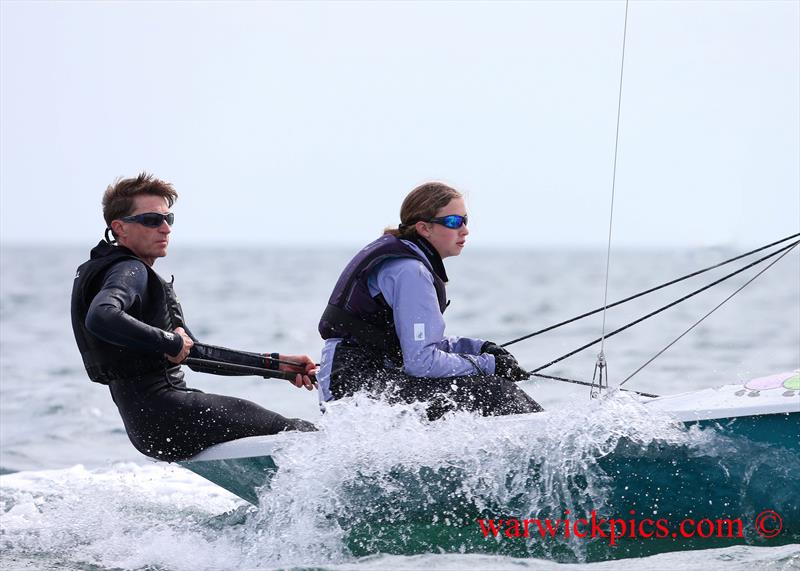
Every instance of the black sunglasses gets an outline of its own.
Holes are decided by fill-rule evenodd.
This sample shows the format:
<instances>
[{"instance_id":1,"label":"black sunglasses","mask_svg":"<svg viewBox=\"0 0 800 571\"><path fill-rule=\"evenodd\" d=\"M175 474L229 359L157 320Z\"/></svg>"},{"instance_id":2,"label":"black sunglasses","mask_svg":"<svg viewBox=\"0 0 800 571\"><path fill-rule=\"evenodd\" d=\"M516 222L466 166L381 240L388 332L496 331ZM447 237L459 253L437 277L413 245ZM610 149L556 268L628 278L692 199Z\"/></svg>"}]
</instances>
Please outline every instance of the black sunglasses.
<instances>
[{"instance_id":1,"label":"black sunglasses","mask_svg":"<svg viewBox=\"0 0 800 571\"><path fill-rule=\"evenodd\" d=\"M140 214L127 216L119 219L124 222L134 222L149 228L159 228L165 220L169 226L172 226L174 222L174 214L172 212L165 214L154 212L149 212Z\"/></svg>"},{"instance_id":2,"label":"black sunglasses","mask_svg":"<svg viewBox=\"0 0 800 571\"><path fill-rule=\"evenodd\" d=\"M468 221L468 217L465 214L464 216L458 215L449 215L447 216L435 218L428 220L428 222L435 223L439 224L451 229L457 229L467 225Z\"/></svg>"}]
</instances>

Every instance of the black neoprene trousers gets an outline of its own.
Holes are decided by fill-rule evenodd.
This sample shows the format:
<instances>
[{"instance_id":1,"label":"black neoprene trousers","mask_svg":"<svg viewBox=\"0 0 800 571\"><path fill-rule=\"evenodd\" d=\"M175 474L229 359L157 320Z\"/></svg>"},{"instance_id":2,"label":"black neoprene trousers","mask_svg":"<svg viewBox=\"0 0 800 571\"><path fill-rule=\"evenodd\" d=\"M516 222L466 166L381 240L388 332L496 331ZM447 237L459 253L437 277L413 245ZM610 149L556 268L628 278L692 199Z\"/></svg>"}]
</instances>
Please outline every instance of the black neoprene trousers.
<instances>
[{"instance_id":1,"label":"black neoprene trousers","mask_svg":"<svg viewBox=\"0 0 800 571\"><path fill-rule=\"evenodd\" d=\"M420 401L428 403L426 411L429 420L435 420L452 410L463 410L477 412L484 416L494 416L538 412L544 410L539 404L513 382L496 375L482 375L436 378L418 378L407 375L397 368L386 367L381 360L363 349L339 344L336 349L333 362L330 389L335 399L351 395L358 391L364 391L390 402L403 402L410 403Z\"/></svg>"},{"instance_id":2,"label":"black neoprene trousers","mask_svg":"<svg viewBox=\"0 0 800 571\"><path fill-rule=\"evenodd\" d=\"M288 430L310 431L315 429L312 423L301 419L287 418L244 399L207 393L186 387L182 373L165 370L163 374L153 376L149 378L129 379L111 382L110 388L112 397L119 411L131 442L142 453L150 457L165 461L176 461L186 459L212 445L240 438L261 435L269 435Z\"/></svg>"}]
</instances>

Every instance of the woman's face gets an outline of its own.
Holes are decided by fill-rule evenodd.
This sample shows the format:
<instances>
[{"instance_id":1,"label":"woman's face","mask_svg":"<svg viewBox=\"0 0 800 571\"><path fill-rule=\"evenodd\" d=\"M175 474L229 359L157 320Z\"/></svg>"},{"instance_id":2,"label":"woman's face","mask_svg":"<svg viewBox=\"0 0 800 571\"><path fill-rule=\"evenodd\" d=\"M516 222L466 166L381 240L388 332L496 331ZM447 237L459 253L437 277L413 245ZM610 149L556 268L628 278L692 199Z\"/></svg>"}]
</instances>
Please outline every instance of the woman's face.
<instances>
[{"instance_id":1,"label":"woman's face","mask_svg":"<svg viewBox=\"0 0 800 571\"><path fill-rule=\"evenodd\" d=\"M460 254L465 244L466 237L469 233L466 223L462 224L459 228L449 228L439 223L417 222L417 232L431 243L440 255L442 259ZM435 218L440 218L452 215L467 216L464 198L454 198L444 207L437 211Z\"/></svg>"}]
</instances>

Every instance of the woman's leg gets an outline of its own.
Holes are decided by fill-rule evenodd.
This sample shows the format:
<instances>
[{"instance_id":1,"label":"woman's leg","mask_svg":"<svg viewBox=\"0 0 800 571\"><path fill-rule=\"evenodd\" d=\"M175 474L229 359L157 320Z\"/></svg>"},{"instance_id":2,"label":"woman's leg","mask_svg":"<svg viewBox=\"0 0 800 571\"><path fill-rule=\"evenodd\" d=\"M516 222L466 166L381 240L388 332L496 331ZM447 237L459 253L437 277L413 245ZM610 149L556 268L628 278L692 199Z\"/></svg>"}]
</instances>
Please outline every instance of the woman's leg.
<instances>
[{"instance_id":1,"label":"woman's leg","mask_svg":"<svg viewBox=\"0 0 800 571\"><path fill-rule=\"evenodd\" d=\"M495 375L443 378L421 378L407 377L398 391L400 398L406 402L425 401L430 403L427 411L429 419L434 420L452 410L464 410L478 412L484 416L504 415L539 412L544 410L538 403L511 381Z\"/></svg>"},{"instance_id":2,"label":"woman's leg","mask_svg":"<svg viewBox=\"0 0 800 571\"><path fill-rule=\"evenodd\" d=\"M463 410L474 411L486 416L539 412L543 410L539 404L513 382L495 375L436 378L421 378L408 376L398 369L385 367L367 351L360 348L340 345L336 347L331 377L331 392L336 400L351 395L359 391L365 391L377 398L383 398L391 402L429 402L428 417L432 420L437 419L450 410Z\"/></svg>"}]
</instances>

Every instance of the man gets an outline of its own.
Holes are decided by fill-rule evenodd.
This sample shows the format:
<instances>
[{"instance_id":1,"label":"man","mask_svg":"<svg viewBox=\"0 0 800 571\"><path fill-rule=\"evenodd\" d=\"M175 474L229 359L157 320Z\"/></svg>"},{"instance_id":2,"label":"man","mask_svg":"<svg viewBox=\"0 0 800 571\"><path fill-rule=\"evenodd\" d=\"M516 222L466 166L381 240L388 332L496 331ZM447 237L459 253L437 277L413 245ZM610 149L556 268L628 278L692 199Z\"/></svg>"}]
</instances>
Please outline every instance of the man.
<instances>
[{"instance_id":1,"label":"man","mask_svg":"<svg viewBox=\"0 0 800 571\"><path fill-rule=\"evenodd\" d=\"M306 355L261 355L199 344L187 327L171 283L166 282L152 269L155 259L166 256L174 217L170 210L178 196L172 185L143 172L138 177L120 180L106 189L102 202L107 236L92 250L90 259L78 268L73 287L71 308L73 331L89 377L93 381L108 385L131 442L143 454L160 460L173 461L187 458L214 444L249 436L274 434L286 430L315 430L308 421L286 418L243 399L206 393L186 387L180 364L189 356L220 362L297 373L294 384L312 390L310 375L316 365ZM194 370L217 372L214 368L190 365Z\"/></svg>"}]
</instances>

